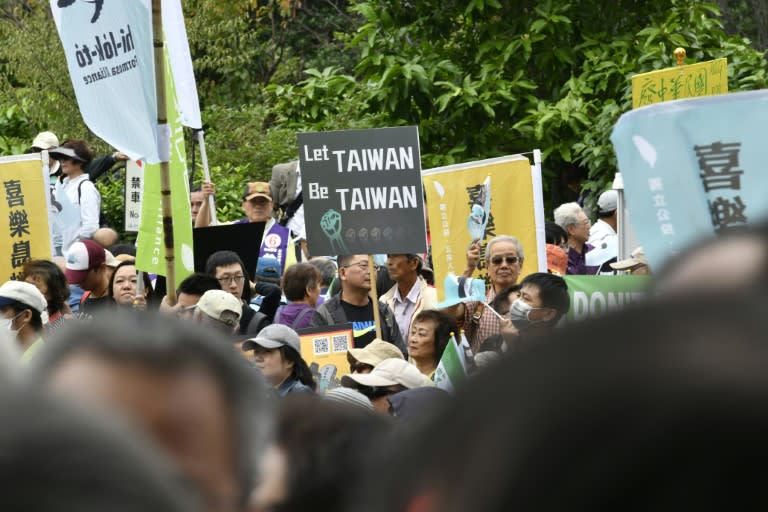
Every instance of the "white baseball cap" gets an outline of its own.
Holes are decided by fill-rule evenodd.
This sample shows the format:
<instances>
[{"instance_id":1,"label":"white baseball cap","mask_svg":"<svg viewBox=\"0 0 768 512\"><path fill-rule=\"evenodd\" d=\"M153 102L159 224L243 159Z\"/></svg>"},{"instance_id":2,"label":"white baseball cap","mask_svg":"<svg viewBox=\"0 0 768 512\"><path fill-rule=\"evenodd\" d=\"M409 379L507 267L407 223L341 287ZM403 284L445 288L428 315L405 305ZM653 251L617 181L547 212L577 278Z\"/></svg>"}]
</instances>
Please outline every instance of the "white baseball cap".
<instances>
[{"instance_id":1,"label":"white baseball cap","mask_svg":"<svg viewBox=\"0 0 768 512\"><path fill-rule=\"evenodd\" d=\"M25 282L12 280L4 283L0 288L0 307L4 307L9 306L17 302L25 305L37 311L43 318L45 324L47 321L47 302L45 298L35 285Z\"/></svg>"},{"instance_id":2,"label":"white baseball cap","mask_svg":"<svg viewBox=\"0 0 768 512\"><path fill-rule=\"evenodd\" d=\"M413 365L403 359L391 358L383 361L373 369L372 373L366 374L351 374L342 377L342 385L348 387L358 387L358 385L373 387L383 387L395 385L401 385L408 389L434 385Z\"/></svg>"},{"instance_id":3,"label":"white baseball cap","mask_svg":"<svg viewBox=\"0 0 768 512\"><path fill-rule=\"evenodd\" d=\"M201 297L196 306L201 311L206 315L211 318L233 327L238 323L242 315L242 306L239 300L230 293L222 290L215 289L206 291ZM229 312L233 314L223 314Z\"/></svg>"}]
</instances>

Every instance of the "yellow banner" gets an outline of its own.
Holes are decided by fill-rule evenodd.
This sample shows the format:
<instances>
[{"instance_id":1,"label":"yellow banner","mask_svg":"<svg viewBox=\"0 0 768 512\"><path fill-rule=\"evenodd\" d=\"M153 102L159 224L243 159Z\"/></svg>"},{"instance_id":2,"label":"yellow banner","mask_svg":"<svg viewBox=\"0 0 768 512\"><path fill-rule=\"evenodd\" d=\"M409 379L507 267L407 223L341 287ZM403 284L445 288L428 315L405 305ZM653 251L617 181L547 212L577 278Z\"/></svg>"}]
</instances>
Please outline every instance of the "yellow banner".
<instances>
[{"instance_id":1,"label":"yellow banner","mask_svg":"<svg viewBox=\"0 0 768 512\"><path fill-rule=\"evenodd\" d=\"M664 69L632 76L632 86L633 108L636 108L666 101L688 98L724 94L728 93L727 58L721 58L710 61Z\"/></svg>"},{"instance_id":2,"label":"yellow banner","mask_svg":"<svg viewBox=\"0 0 768 512\"><path fill-rule=\"evenodd\" d=\"M426 192L435 282L439 299L444 300L444 279L449 274L461 275L466 267L466 252L472 240L477 238L482 229L477 223L487 192L490 197L490 210L482 239L481 261L474 275L487 280L487 269L485 263L485 247L492 238L499 235L512 235L520 240L525 254L521 277L539 271L539 240L543 251L544 239L543 213L541 183L527 158L515 156L480 161L427 170L423 174L424 188ZM536 208L542 208L537 219Z\"/></svg>"},{"instance_id":3,"label":"yellow banner","mask_svg":"<svg viewBox=\"0 0 768 512\"><path fill-rule=\"evenodd\" d=\"M49 184L39 155L25 155L0 158L0 255L0 283L12 279L19 279L24 262L30 259L51 259L51 247L47 200L49 192Z\"/></svg>"}]
</instances>

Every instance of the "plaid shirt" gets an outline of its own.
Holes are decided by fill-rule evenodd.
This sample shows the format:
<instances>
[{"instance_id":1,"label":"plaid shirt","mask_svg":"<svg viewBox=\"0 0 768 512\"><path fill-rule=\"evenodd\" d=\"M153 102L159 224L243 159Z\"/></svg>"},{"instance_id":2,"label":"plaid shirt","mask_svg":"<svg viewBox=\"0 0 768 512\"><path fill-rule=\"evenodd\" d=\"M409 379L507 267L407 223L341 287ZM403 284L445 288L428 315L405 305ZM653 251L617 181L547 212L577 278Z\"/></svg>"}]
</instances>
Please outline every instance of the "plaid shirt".
<instances>
[{"instance_id":1,"label":"plaid shirt","mask_svg":"<svg viewBox=\"0 0 768 512\"><path fill-rule=\"evenodd\" d=\"M474 323L472 318L476 308L480 303L476 301L465 302L464 327L464 331L473 353L477 353L483 341L490 336L501 333L501 323L499 319L496 315L489 311L491 305L485 305L478 324ZM486 295L486 302L490 304L497 295L492 285Z\"/></svg>"}]
</instances>

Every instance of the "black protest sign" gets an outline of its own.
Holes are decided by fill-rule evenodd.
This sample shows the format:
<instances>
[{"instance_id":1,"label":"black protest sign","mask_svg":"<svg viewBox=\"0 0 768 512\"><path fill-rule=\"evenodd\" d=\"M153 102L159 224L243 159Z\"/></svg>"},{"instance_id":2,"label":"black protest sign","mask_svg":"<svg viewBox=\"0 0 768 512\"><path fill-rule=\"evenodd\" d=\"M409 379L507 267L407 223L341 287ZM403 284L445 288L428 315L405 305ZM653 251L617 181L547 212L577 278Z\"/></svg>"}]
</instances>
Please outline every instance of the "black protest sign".
<instances>
[{"instance_id":1,"label":"black protest sign","mask_svg":"<svg viewBox=\"0 0 768 512\"><path fill-rule=\"evenodd\" d=\"M200 228L194 228L193 233L193 240L195 251L195 271L204 272L207 259L216 251L227 250L237 253L243 262L250 279L253 279L258 260L261 242L265 226L264 222L258 223L239 223Z\"/></svg>"},{"instance_id":2,"label":"black protest sign","mask_svg":"<svg viewBox=\"0 0 768 512\"><path fill-rule=\"evenodd\" d=\"M329 132L299 133L298 138L307 239L311 255L422 253L426 251L426 236L418 133L417 126Z\"/></svg>"}]
</instances>

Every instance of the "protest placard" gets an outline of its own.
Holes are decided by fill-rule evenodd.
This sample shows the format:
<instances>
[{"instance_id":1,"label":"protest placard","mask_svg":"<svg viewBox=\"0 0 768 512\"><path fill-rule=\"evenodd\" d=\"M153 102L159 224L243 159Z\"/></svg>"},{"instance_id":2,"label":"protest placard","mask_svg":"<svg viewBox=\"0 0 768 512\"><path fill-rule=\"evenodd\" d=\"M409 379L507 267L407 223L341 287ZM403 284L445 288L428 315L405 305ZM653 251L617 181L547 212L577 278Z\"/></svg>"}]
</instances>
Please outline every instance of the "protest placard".
<instances>
[{"instance_id":1,"label":"protest placard","mask_svg":"<svg viewBox=\"0 0 768 512\"><path fill-rule=\"evenodd\" d=\"M318 384L318 393L324 393L330 389L340 386L341 377L350 373L347 357L347 352L350 348L354 348L354 341L352 323L341 324L301 329L297 331L300 337L300 351L302 358L306 361Z\"/></svg>"},{"instance_id":2,"label":"protest placard","mask_svg":"<svg viewBox=\"0 0 768 512\"><path fill-rule=\"evenodd\" d=\"M571 303L570 310L566 316L567 321L580 320L598 316L611 311L615 311L634 303L640 302L646 298L651 282L651 276L635 275L616 275L614 276L563 276L566 282Z\"/></svg>"},{"instance_id":3,"label":"protest placard","mask_svg":"<svg viewBox=\"0 0 768 512\"><path fill-rule=\"evenodd\" d=\"M728 66L726 57L714 60L687 65L678 66L635 75L632 78L633 109L661 102L689 98L722 94L728 93Z\"/></svg>"},{"instance_id":4,"label":"protest placard","mask_svg":"<svg viewBox=\"0 0 768 512\"><path fill-rule=\"evenodd\" d=\"M200 228L195 228L193 234L196 249L194 255L194 269L199 272L204 272L205 264L210 255L221 250L229 250L238 254L245 266L250 280L253 280L258 260L260 244L266 222L259 223L240 223Z\"/></svg>"},{"instance_id":5,"label":"protest placard","mask_svg":"<svg viewBox=\"0 0 768 512\"><path fill-rule=\"evenodd\" d=\"M134 161L130 160L126 162L125 193L125 198L124 227L126 232L138 232L140 225L143 185L143 163L140 161Z\"/></svg>"},{"instance_id":6,"label":"protest placard","mask_svg":"<svg viewBox=\"0 0 768 512\"><path fill-rule=\"evenodd\" d=\"M52 255L49 221L50 190L47 173L44 169L40 154L0 157L0 178L2 199L0 205L0 254L3 260L0 266L0 283L11 279L19 279L23 264L30 259L50 259Z\"/></svg>"},{"instance_id":7,"label":"protest placard","mask_svg":"<svg viewBox=\"0 0 768 512\"><path fill-rule=\"evenodd\" d=\"M632 215L632 222L652 268L659 269L666 259L682 250L695 240L760 220L768 214L768 197L765 193L768 177L763 169L768 158L768 149L763 132L768 113L768 92L764 90L693 99L655 105L624 114L615 126L611 139L615 147L623 180L626 199Z\"/></svg>"},{"instance_id":8,"label":"protest placard","mask_svg":"<svg viewBox=\"0 0 768 512\"><path fill-rule=\"evenodd\" d=\"M310 253L314 255L374 254L383 253L422 253L426 251L426 236L418 132L416 126L365 130L301 133L298 136L307 239Z\"/></svg>"},{"instance_id":9,"label":"protest placard","mask_svg":"<svg viewBox=\"0 0 768 512\"><path fill-rule=\"evenodd\" d=\"M540 171L529 163L527 156L515 155L425 170L423 176L429 214L433 269L439 298L444 299L444 281L448 274L461 275L466 267L466 252L471 242L479 239L481 243L481 259L474 276L488 279L484 256L487 243L497 235L511 235L520 239L524 252L524 262L520 279L531 272L546 271L543 204Z\"/></svg>"}]
</instances>

